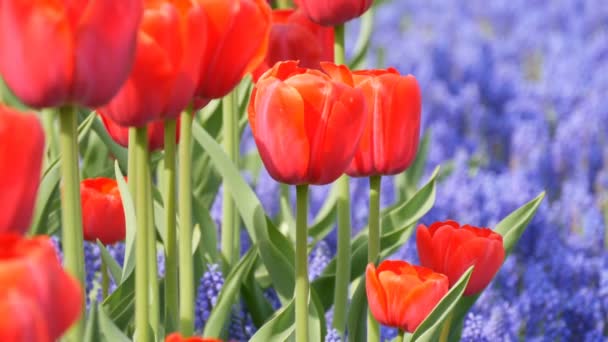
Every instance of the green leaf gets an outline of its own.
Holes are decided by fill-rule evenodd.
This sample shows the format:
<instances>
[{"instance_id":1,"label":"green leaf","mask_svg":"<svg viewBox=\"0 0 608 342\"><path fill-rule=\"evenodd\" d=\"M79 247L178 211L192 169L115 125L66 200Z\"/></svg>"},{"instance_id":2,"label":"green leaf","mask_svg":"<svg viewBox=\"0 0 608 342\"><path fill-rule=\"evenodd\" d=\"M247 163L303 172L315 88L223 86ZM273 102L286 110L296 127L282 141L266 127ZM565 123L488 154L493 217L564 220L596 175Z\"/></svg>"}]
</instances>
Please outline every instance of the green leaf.
<instances>
[{"instance_id":1,"label":"green leaf","mask_svg":"<svg viewBox=\"0 0 608 342\"><path fill-rule=\"evenodd\" d=\"M112 294L111 294L104 300L103 305L109 317L120 329L124 331L134 317L135 285L134 275L132 271L127 278L123 278L121 283Z\"/></svg>"},{"instance_id":2,"label":"green leaf","mask_svg":"<svg viewBox=\"0 0 608 342\"><path fill-rule=\"evenodd\" d=\"M113 257L111 256L106 248L101 241L97 240L97 244L100 250L102 260L106 265L110 273L116 284L120 284L122 275L121 272L121 268Z\"/></svg>"},{"instance_id":3,"label":"green leaf","mask_svg":"<svg viewBox=\"0 0 608 342\"><path fill-rule=\"evenodd\" d=\"M250 249L229 274L220 292L216 303L205 325L203 336L214 337L220 337L228 319L233 305L237 299L243 279L250 271L257 258L257 254L255 249Z\"/></svg>"},{"instance_id":4,"label":"green leaf","mask_svg":"<svg viewBox=\"0 0 608 342\"><path fill-rule=\"evenodd\" d=\"M121 172L117 160L115 163L115 175L118 185L122 201L125 216L126 228L125 250L124 263L120 279L123 281L128 278L134 269L135 263L134 247L136 226L136 219L133 201L127 185Z\"/></svg>"},{"instance_id":5,"label":"green leaf","mask_svg":"<svg viewBox=\"0 0 608 342\"><path fill-rule=\"evenodd\" d=\"M367 51L369 50L370 42L373 30L374 15L374 10L375 9L371 8L364 13L361 19L361 24L359 33L357 41L355 46L354 55L352 59L348 62L350 69L361 69L367 55Z\"/></svg>"},{"instance_id":6,"label":"green leaf","mask_svg":"<svg viewBox=\"0 0 608 342\"><path fill-rule=\"evenodd\" d=\"M456 307L458 301L462 296L470 278L473 270L473 266L471 266L452 287L448 292L435 307L431 313L427 317L418 327L414 332L411 338L411 341L418 341L425 342L436 341L443 323Z\"/></svg>"},{"instance_id":7,"label":"green leaf","mask_svg":"<svg viewBox=\"0 0 608 342\"><path fill-rule=\"evenodd\" d=\"M362 322L366 322L367 306L365 282L364 277L360 277L356 282L356 289L352 297L349 308L347 321L348 341L354 342L359 341L365 341L366 337L366 325Z\"/></svg>"},{"instance_id":8,"label":"green leaf","mask_svg":"<svg viewBox=\"0 0 608 342\"><path fill-rule=\"evenodd\" d=\"M95 118L92 123L92 129L101 140L107 148L112 155L116 158L121 169L122 170L126 171L128 162L127 149L119 145L110 137L105 128L103 124L99 118Z\"/></svg>"},{"instance_id":9,"label":"green leaf","mask_svg":"<svg viewBox=\"0 0 608 342\"><path fill-rule=\"evenodd\" d=\"M271 317L274 312L273 307L264 295L263 289L259 285L255 278L255 268L252 268L250 271L242 288L242 297L256 327L260 327Z\"/></svg>"},{"instance_id":10,"label":"green leaf","mask_svg":"<svg viewBox=\"0 0 608 342\"><path fill-rule=\"evenodd\" d=\"M98 323L102 338L101 341L114 342L131 342L131 340L118 328L106 313L102 306L97 306L97 315L99 323Z\"/></svg>"},{"instance_id":11,"label":"green leaf","mask_svg":"<svg viewBox=\"0 0 608 342\"><path fill-rule=\"evenodd\" d=\"M258 342L281 341L287 341L295 331L295 304L292 299L288 304L278 311L274 317L260 328L252 337L248 342Z\"/></svg>"},{"instance_id":12,"label":"green leaf","mask_svg":"<svg viewBox=\"0 0 608 342\"><path fill-rule=\"evenodd\" d=\"M36 201L33 223L29 233L32 235L46 234L50 233L48 226L44 227L48 222L48 217L52 211L58 211L60 206L53 206L53 204L57 204L58 194L59 183L61 177L59 159L57 159L49 165L43 176L40 184Z\"/></svg>"},{"instance_id":13,"label":"green leaf","mask_svg":"<svg viewBox=\"0 0 608 342\"><path fill-rule=\"evenodd\" d=\"M545 192L541 192L537 197L516 210L510 214L498 223L495 229L495 231L502 235L503 239L503 245L508 255L511 251L523 233L528 224L534 216L537 210L545 196Z\"/></svg>"},{"instance_id":14,"label":"green leaf","mask_svg":"<svg viewBox=\"0 0 608 342\"><path fill-rule=\"evenodd\" d=\"M398 201L399 202L403 201L412 196L416 190L424 171L428 154L430 138L430 133L427 129L421 140L415 160L409 168L404 172L395 177L395 184Z\"/></svg>"},{"instance_id":15,"label":"green leaf","mask_svg":"<svg viewBox=\"0 0 608 342\"><path fill-rule=\"evenodd\" d=\"M197 198L193 198L193 206L198 209L193 211L194 220L201 228L201 238L200 249L204 257L210 262L219 263L220 259L217 249L217 227L208 209L204 207L202 203Z\"/></svg>"},{"instance_id":16,"label":"green leaf","mask_svg":"<svg viewBox=\"0 0 608 342\"><path fill-rule=\"evenodd\" d=\"M98 324L97 311L98 303L93 299L90 304L90 308L88 314L86 318L85 329L84 333L83 342L96 342L101 340L100 336Z\"/></svg>"},{"instance_id":17,"label":"green leaf","mask_svg":"<svg viewBox=\"0 0 608 342\"><path fill-rule=\"evenodd\" d=\"M328 235L333 229L335 225L337 216L337 188L333 184L328 195L328 196L308 231L309 236L313 238L312 246L313 246Z\"/></svg>"}]
</instances>

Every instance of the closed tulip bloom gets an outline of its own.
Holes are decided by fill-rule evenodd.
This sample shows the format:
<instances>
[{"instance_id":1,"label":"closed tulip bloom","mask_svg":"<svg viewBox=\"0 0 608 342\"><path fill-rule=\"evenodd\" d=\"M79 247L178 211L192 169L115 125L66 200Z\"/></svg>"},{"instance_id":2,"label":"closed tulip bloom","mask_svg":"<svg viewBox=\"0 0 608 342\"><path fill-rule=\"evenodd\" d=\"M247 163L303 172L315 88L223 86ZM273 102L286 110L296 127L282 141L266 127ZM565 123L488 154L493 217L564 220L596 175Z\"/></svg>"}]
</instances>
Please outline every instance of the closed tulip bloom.
<instances>
[{"instance_id":1,"label":"closed tulip bloom","mask_svg":"<svg viewBox=\"0 0 608 342\"><path fill-rule=\"evenodd\" d=\"M37 116L31 113L21 113L0 104L0 229L0 233L15 233L22 234L26 232L30 225L41 175L41 169L44 150L44 132Z\"/></svg>"},{"instance_id":2,"label":"closed tulip bloom","mask_svg":"<svg viewBox=\"0 0 608 342\"><path fill-rule=\"evenodd\" d=\"M183 337L178 333L174 333L172 334L167 336L165 340L165 342L222 342L222 340L214 338L192 337Z\"/></svg>"},{"instance_id":3,"label":"closed tulip bloom","mask_svg":"<svg viewBox=\"0 0 608 342\"><path fill-rule=\"evenodd\" d=\"M422 224L418 226L416 239L419 258L422 265L447 275L451 286L455 284L462 275L470 266L474 266L471 277L463 295L474 295L480 292L488 285L499 269L506 257L501 235L487 228L479 228L468 225L460 226L456 221L446 221L444 222L436 222L427 228Z\"/></svg>"},{"instance_id":4,"label":"closed tulip bloom","mask_svg":"<svg viewBox=\"0 0 608 342\"><path fill-rule=\"evenodd\" d=\"M126 148L128 147L129 139L129 127L119 125L103 114L99 114L106 129L106 130L113 140L120 145ZM164 147L164 120L158 120L156 121L152 121L147 124L148 144L150 151L162 150ZM179 125L180 121L178 118L176 126L176 142L179 141Z\"/></svg>"},{"instance_id":5,"label":"closed tulip bloom","mask_svg":"<svg viewBox=\"0 0 608 342\"><path fill-rule=\"evenodd\" d=\"M82 291L77 281L63 270L51 241L48 237L39 237L27 239L11 234L0 235L0 341L23 342L49 342L56 341L76 320L81 315L82 303Z\"/></svg>"},{"instance_id":6,"label":"closed tulip bloom","mask_svg":"<svg viewBox=\"0 0 608 342\"><path fill-rule=\"evenodd\" d=\"M308 16L311 20L325 26L334 26L346 23L346 22L361 16L371 7L373 0L295 0L295 2Z\"/></svg>"},{"instance_id":7,"label":"closed tulip bloom","mask_svg":"<svg viewBox=\"0 0 608 342\"><path fill-rule=\"evenodd\" d=\"M204 104L209 100L227 95L241 80L245 75L253 71L263 60L266 55L271 25L271 9L265 0L196 0L204 7L210 22L207 34L208 40L208 46L202 61L198 88L196 92L197 101Z\"/></svg>"},{"instance_id":8,"label":"closed tulip bloom","mask_svg":"<svg viewBox=\"0 0 608 342\"><path fill-rule=\"evenodd\" d=\"M278 62L260 78L253 90L248 110L249 120L254 137L263 162L269 173L275 180L289 184L326 184L334 181L342 174L350 162L363 130L365 119L365 101L362 91L349 84L332 78L327 74L317 70L300 68L295 61ZM346 76L351 74L345 66L338 67L331 64L323 64L324 68L339 68Z\"/></svg>"},{"instance_id":9,"label":"closed tulip bloom","mask_svg":"<svg viewBox=\"0 0 608 342\"><path fill-rule=\"evenodd\" d=\"M114 244L125 239L126 229L125 218L120 194L116 180L105 178L94 178L82 180L80 188L82 205L83 225L83 235L85 240L94 242L99 239L104 245Z\"/></svg>"},{"instance_id":10,"label":"closed tulip bloom","mask_svg":"<svg viewBox=\"0 0 608 342\"><path fill-rule=\"evenodd\" d=\"M267 54L263 62L253 73L255 81L267 70L277 62L289 60L299 60L301 67L309 68L320 69L320 61L334 61L334 37L333 28L323 27L311 21L304 13L299 10L294 10L290 9L286 10L280 9L272 12L272 26L270 34L270 41Z\"/></svg>"},{"instance_id":11,"label":"closed tulip bloom","mask_svg":"<svg viewBox=\"0 0 608 342\"><path fill-rule=\"evenodd\" d=\"M20 0L18 1L0 1L0 73L11 90L27 105L38 108L74 103L90 107L100 106L108 102L117 92L127 78L133 62L137 29L141 20L142 8L142 0L69 1L65 0Z\"/></svg>"},{"instance_id":12,"label":"closed tulip bloom","mask_svg":"<svg viewBox=\"0 0 608 342\"><path fill-rule=\"evenodd\" d=\"M346 173L354 177L362 177L397 174L407 169L414 160L419 145L421 110L421 94L419 86L413 75L401 76L393 67L386 70L373 70L357 71L353 73L355 85L364 92L368 106L367 122L357 151Z\"/></svg>"},{"instance_id":13,"label":"closed tulip bloom","mask_svg":"<svg viewBox=\"0 0 608 342\"><path fill-rule=\"evenodd\" d=\"M366 271L366 290L369 308L376 321L384 325L401 329L413 333L423 320L430 314L433 309L448 291L448 279L444 274L436 273L427 268L411 265L404 261L385 260L376 268L372 263L368 264Z\"/></svg>"},{"instance_id":14,"label":"closed tulip bloom","mask_svg":"<svg viewBox=\"0 0 608 342\"><path fill-rule=\"evenodd\" d=\"M143 126L151 121L178 117L191 100L197 85L201 61L206 45L208 32L206 17L202 8L196 0L146 0L144 14L139 34L134 65L129 77L117 95L111 102L99 109L100 113L122 126Z\"/></svg>"}]
</instances>

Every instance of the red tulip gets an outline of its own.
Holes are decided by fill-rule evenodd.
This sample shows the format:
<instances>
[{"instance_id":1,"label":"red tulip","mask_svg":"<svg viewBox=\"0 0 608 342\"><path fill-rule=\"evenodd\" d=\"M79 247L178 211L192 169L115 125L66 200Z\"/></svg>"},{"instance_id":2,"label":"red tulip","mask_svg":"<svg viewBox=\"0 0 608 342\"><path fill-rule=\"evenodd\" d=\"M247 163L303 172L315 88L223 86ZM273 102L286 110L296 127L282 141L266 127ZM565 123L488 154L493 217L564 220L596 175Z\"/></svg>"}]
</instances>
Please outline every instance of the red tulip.
<instances>
[{"instance_id":1,"label":"red tulip","mask_svg":"<svg viewBox=\"0 0 608 342\"><path fill-rule=\"evenodd\" d=\"M196 0L147 0L138 41L134 66L126 82L110 103L99 109L100 112L122 126L142 126L151 121L169 118L176 118L184 110L191 100L198 82L201 60L206 46L209 27L203 10Z\"/></svg>"},{"instance_id":2,"label":"red tulip","mask_svg":"<svg viewBox=\"0 0 608 342\"><path fill-rule=\"evenodd\" d=\"M369 308L376 320L383 325L394 327L410 332L414 332L420 323L430 314L433 309L448 291L448 280L445 275L434 272L428 268L411 265L404 261L385 260L376 269L373 263L368 264L366 271L366 290Z\"/></svg>"},{"instance_id":3,"label":"red tulip","mask_svg":"<svg viewBox=\"0 0 608 342\"><path fill-rule=\"evenodd\" d=\"M49 342L57 340L71 325L80 316L82 307L82 291L78 282L64 271L61 266L51 241L48 237L39 237L27 239L11 234L0 235L0 341L23 342Z\"/></svg>"},{"instance_id":4,"label":"red tulip","mask_svg":"<svg viewBox=\"0 0 608 342\"><path fill-rule=\"evenodd\" d=\"M41 175L41 168L44 150L44 135L42 127L36 115L30 113L26 114L21 113L0 104L0 221L0 233L16 233L23 234L29 227L31 220Z\"/></svg>"},{"instance_id":5,"label":"red tulip","mask_svg":"<svg viewBox=\"0 0 608 342\"><path fill-rule=\"evenodd\" d=\"M320 69L320 61L334 61L334 39L333 28L323 27L311 21L300 10L274 10L272 14L272 26L270 34L270 41L268 51L264 62L254 71L253 76L256 81L262 74L277 62L289 60L299 60L302 67L309 68Z\"/></svg>"},{"instance_id":6,"label":"red tulip","mask_svg":"<svg viewBox=\"0 0 608 342\"><path fill-rule=\"evenodd\" d=\"M126 79L133 63L137 28L140 22L142 11L142 0L69 1L65 0L20 0L18 1L0 1L0 73L11 90L27 105L38 108L57 106L74 102L89 107L96 107L107 103L118 91Z\"/></svg>"},{"instance_id":7,"label":"red tulip","mask_svg":"<svg viewBox=\"0 0 608 342\"><path fill-rule=\"evenodd\" d=\"M83 224L83 234L85 240L94 242L98 239L105 245L116 243L125 239L126 228L125 219L121 198L117 183L115 180L107 178L95 178L93 179L86 179L82 181L80 186L82 206Z\"/></svg>"},{"instance_id":8,"label":"red tulip","mask_svg":"<svg viewBox=\"0 0 608 342\"><path fill-rule=\"evenodd\" d=\"M399 173L408 168L413 161L417 151L420 133L421 95L417 81L412 75L402 76L393 68L385 70L375 70L355 71L353 75L356 87L363 90L367 101L368 116L366 126L356 153L346 173L351 176L356 177L379 175L391 175Z\"/></svg>"},{"instance_id":9,"label":"red tulip","mask_svg":"<svg viewBox=\"0 0 608 342\"><path fill-rule=\"evenodd\" d=\"M186 338L181 336L179 333L174 333L166 337L165 342L222 342L222 340L214 338L191 337Z\"/></svg>"},{"instance_id":10,"label":"red tulip","mask_svg":"<svg viewBox=\"0 0 608 342\"><path fill-rule=\"evenodd\" d=\"M203 6L210 20L210 27L207 33L208 41L208 47L202 62L198 89L196 93L199 102L205 103L210 99L219 98L229 93L241 80L245 75L253 71L263 60L267 52L271 21L271 10L265 0L196 0Z\"/></svg>"},{"instance_id":11,"label":"red tulip","mask_svg":"<svg viewBox=\"0 0 608 342\"><path fill-rule=\"evenodd\" d=\"M119 125L103 114L99 114L108 133L116 143L126 148L128 147L129 133L129 128ZM164 148L164 120L159 120L157 121L153 121L147 124L148 144L151 151L160 150ZM178 118L176 128L176 142L179 142L179 124L180 120Z\"/></svg>"},{"instance_id":12,"label":"red tulip","mask_svg":"<svg viewBox=\"0 0 608 342\"><path fill-rule=\"evenodd\" d=\"M295 0L295 3L309 16L311 20L325 26L334 26L346 23L346 22L361 16L371 7L373 0Z\"/></svg>"},{"instance_id":13,"label":"red tulip","mask_svg":"<svg viewBox=\"0 0 608 342\"><path fill-rule=\"evenodd\" d=\"M326 184L334 181L342 174L350 162L363 130L365 119L365 101L362 91L352 87L352 77L350 83L341 82L318 70L300 68L295 60L278 63L261 77L253 90L248 110L250 125L263 162L269 173L275 180L289 184ZM324 63L323 68L339 68L346 76L350 75L350 71L344 66L339 67Z\"/></svg>"},{"instance_id":14,"label":"red tulip","mask_svg":"<svg viewBox=\"0 0 608 342\"><path fill-rule=\"evenodd\" d=\"M456 221L447 221L445 222L435 222L428 228L422 224L418 226L416 239L418 252L421 264L438 272L446 274L449 279L450 286L454 285L462 275L470 266L475 265L464 295L473 295L479 293L487 286L499 269L505 258L505 252L502 241L502 236L487 228L479 228L468 225L460 226Z\"/></svg>"}]
</instances>

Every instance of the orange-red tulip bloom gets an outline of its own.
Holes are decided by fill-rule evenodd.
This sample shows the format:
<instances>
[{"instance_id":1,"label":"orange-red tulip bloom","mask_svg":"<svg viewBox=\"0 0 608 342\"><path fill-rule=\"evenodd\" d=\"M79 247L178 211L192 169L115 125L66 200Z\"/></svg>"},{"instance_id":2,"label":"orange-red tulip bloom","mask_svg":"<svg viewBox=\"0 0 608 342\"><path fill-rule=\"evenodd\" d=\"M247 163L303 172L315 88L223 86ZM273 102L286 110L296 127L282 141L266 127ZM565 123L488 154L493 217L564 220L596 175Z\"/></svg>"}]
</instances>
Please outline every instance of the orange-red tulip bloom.
<instances>
[{"instance_id":1,"label":"orange-red tulip bloom","mask_svg":"<svg viewBox=\"0 0 608 342\"><path fill-rule=\"evenodd\" d=\"M326 184L334 181L342 174L350 162L363 130L365 119L365 100L362 91L352 86L352 77L350 84L332 78L327 74L317 70L300 68L295 60L278 63L260 78L253 90L248 110L249 120L254 137L263 162L269 173L275 180L289 184ZM348 79L350 72L347 68L323 63L323 69L337 69Z\"/></svg>"},{"instance_id":2,"label":"orange-red tulip bloom","mask_svg":"<svg viewBox=\"0 0 608 342\"><path fill-rule=\"evenodd\" d=\"M221 341L223 340L214 338L192 337L183 337L178 333L174 333L166 337L165 342L223 342Z\"/></svg>"},{"instance_id":3,"label":"orange-red tulip bloom","mask_svg":"<svg viewBox=\"0 0 608 342\"><path fill-rule=\"evenodd\" d=\"M204 8L208 16L210 23L207 34L208 44L201 66L199 84L196 94L199 102L205 103L210 99L219 98L229 93L241 80L245 75L253 71L263 60L266 54L271 26L271 9L265 0L197 0Z\"/></svg>"},{"instance_id":4,"label":"orange-red tulip bloom","mask_svg":"<svg viewBox=\"0 0 608 342\"><path fill-rule=\"evenodd\" d=\"M132 66L135 48L136 36L142 13L142 0L71 1L63 0L19 0L17 1L0 1L0 73L11 90L27 105L38 108L56 106L73 102L90 107L100 106L108 102L118 91L126 79Z\"/></svg>"},{"instance_id":5,"label":"orange-red tulip bloom","mask_svg":"<svg viewBox=\"0 0 608 342\"><path fill-rule=\"evenodd\" d=\"M334 61L334 37L333 28L325 27L319 25L309 20L302 11L289 9L285 10L274 10L272 14L272 26L270 34L270 41L268 51L263 63L254 71L253 76L256 81L262 74L277 62L289 60L299 60L301 67L320 69L320 61Z\"/></svg>"},{"instance_id":6,"label":"orange-red tulip bloom","mask_svg":"<svg viewBox=\"0 0 608 342\"><path fill-rule=\"evenodd\" d=\"M81 315L82 303L82 291L77 281L63 270L51 241L48 237L39 237L27 239L11 234L0 235L0 341L23 342L49 342L56 341L71 325Z\"/></svg>"},{"instance_id":7,"label":"orange-red tulip bloom","mask_svg":"<svg viewBox=\"0 0 608 342\"><path fill-rule=\"evenodd\" d=\"M119 125L103 114L99 114L108 133L116 143L126 148L128 147L129 133L129 128ZM164 125L165 121L161 120L153 121L147 124L148 143L150 151L160 150L164 148ZM179 141L179 124L180 120L178 118L176 128L176 142Z\"/></svg>"},{"instance_id":8,"label":"orange-red tulip bloom","mask_svg":"<svg viewBox=\"0 0 608 342\"><path fill-rule=\"evenodd\" d=\"M98 239L105 245L116 243L125 239L126 227L124 213L120 194L116 180L105 178L84 179L80 186L82 206L83 222L83 231L84 239L88 241L95 241Z\"/></svg>"},{"instance_id":9,"label":"orange-red tulip bloom","mask_svg":"<svg viewBox=\"0 0 608 342\"><path fill-rule=\"evenodd\" d=\"M413 333L417 327L430 313L436 305L448 291L448 279L444 274L436 273L430 269L423 267L411 265L404 261L385 260L376 268L372 263L368 264L366 271L366 287L369 309L377 321L384 325L401 329Z\"/></svg>"},{"instance_id":10,"label":"orange-red tulip bloom","mask_svg":"<svg viewBox=\"0 0 608 342\"><path fill-rule=\"evenodd\" d=\"M445 222L436 222L427 228L424 224L417 227L417 246L419 258L422 265L447 275L451 286L455 284L461 276L470 266L474 265L473 272L463 295L473 295L479 293L487 286L499 269L506 257L501 235L487 228L479 228L468 225L460 226L456 221L447 221Z\"/></svg>"},{"instance_id":11,"label":"orange-red tulip bloom","mask_svg":"<svg viewBox=\"0 0 608 342\"><path fill-rule=\"evenodd\" d=\"M399 173L408 168L414 160L418 147L420 131L421 103L421 93L416 79L412 75L402 76L393 68L385 70L373 70L355 71L353 75L356 87L364 91L367 102L368 113L366 126L356 153L346 173L351 176L358 177L378 175L391 175Z\"/></svg>"},{"instance_id":12,"label":"orange-red tulip bloom","mask_svg":"<svg viewBox=\"0 0 608 342\"><path fill-rule=\"evenodd\" d=\"M10 108L0 105L0 233L14 232L22 234L29 228L41 175L41 168L44 150L44 135L42 127L36 115L20 113Z\"/></svg>"},{"instance_id":13,"label":"orange-red tulip bloom","mask_svg":"<svg viewBox=\"0 0 608 342\"><path fill-rule=\"evenodd\" d=\"M139 32L135 62L128 79L116 97L107 105L99 109L100 112L122 126L142 126L151 121L169 118L176 118L190 102L198 83L201 61L206 46L209 27L203 10L196 0L146 0L143 20Z\"/></svg>"},{"instance_id":14,"label":"orange-red tulip bloom","mask_svg":"<svg viewBox=\"0 0 608 342\"><path fill-rule=\"evenodd\" d=\"M295 0L295 2L311 19L313 21L325 26L334 26L343 24L362 15L371 7L373 0Z\"/></svg>"}]
</instances>

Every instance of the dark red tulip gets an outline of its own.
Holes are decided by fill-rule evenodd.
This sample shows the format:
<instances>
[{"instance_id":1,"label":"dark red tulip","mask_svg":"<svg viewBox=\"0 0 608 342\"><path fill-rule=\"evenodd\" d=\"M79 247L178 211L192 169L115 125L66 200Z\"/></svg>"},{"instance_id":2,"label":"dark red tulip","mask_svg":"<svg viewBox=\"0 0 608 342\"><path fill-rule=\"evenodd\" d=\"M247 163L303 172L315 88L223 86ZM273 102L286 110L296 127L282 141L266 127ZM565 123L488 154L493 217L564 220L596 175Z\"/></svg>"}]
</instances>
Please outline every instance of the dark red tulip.
<instances>
[{"instance_id":1,"label":"dark red tulip","mask_svg":"<svg viewBox=\"0 0 608 342\"><path fill-rule=\"evenodd\" d=\"M128 147L129 129L128 127L120 126L109 118L102 114L99 114L108 133L116 143L126 148ZM164 121L160 120L154 121L147 124L148 144L151 151L160 150L164 148ZM176 128L176 142L179 141L179 120L178 118Z\"/></svg>"},{"instance_id":2,"label":"dark red tulip","mask_svg":"<svg viewBox=\"0 0 608 342\"><path fill-rule=\"evenodd\" d=\"M17 233L22 234L26 232L30 225L41 175L41 169L44 150L44 132L37 116L32 113L25 114L0 104L0 215L0 233Z\"/></svg>"},{"instance_id":3,"label":"dark red tulip","mask_svg":"<svg viewBox=\"0 0 608 342\"><path fill-rule=\"evenodd\" d=\"M178 333L174 333L166 337L165 342L223 342L221 341L223 340L214 338L192 337L183 337Z\"/></svg>"},{"instance_id":4,"label":"dark red tulip","mask_svg":"<svg viewBox=\"0 0 608 342\"><path fill-rule=\"evenodd\" d=\"M363 130L365 119L365 100L362 91L353 87L352 78L350 83L334 79L327 74L317 70L300 68L295 60L278 63L260 78L253 90L248 110L249 120L254 137L263 162L269 173L275 180L289 184L326 184L334 181L342 174L350 162ZM337 67L332 64L323 64L324 68L335 68L341 70L344 75L350 75L350 71L344 66Z\"/></svg>"},{"instance_id":5,"label":"dark red tulip","mask_svg":"<svg viewBox=\"0 0 608 342\"><path fill-rule=\"evenodd\" d=\"M414 160L418 147L420 132L421 102L421 93L417 82L413 75L401 76L393 67L386 70L368 70L352 72L356 87L363 90L366 98L368 114L366 126L356 153L346 173L351 176L357 177L381 175L391 175L399 173L407 169Z\"/></svg>"},{"instance_id":6,"label":"dark red tulip","mask_svg":"<svg viewBox=\"0 0 608 342\"><path fill-rule=\"evenodd\" d=\"M63 0L20 0L18 1L0 1L0 73L11 90L27 105L38 108L74 103L90 107L100 106L108 102L118 91L126 79L132 66L135 48L136 36L142 13L142 0L71 1Z\"/></svg>"},{"instance_id":7,"label":"dark red tulip","mask_svg":"<svg viewBox=\"0 0 608 342\"><path fill-rule=\"evenodd\" d=\"M311 20L325 26L334 26L346 23L346 22L361 16L371 7L373 0L295 0L295 2L308 16Z\"/></svg>"},{"instance_id":8,"label":"dark red tulip","mask_svg":"<svg viewBox=\"0 0 608 342\"><path fill-rule=\"evenodd\" d=\"M23 342L50 342L55 341L80 317L82 306L82 290L77 280L65 272L61 266L52 243L48 237L39 237L28 239L12 234L2 234L0 238L0 341Z\"/></svg>"},{"instance_id":9,"label":"dark red tulip","mask_svg":"<svg viewBox=\"0 0 608 342\"><path fill-rule=\"evenodd\" d=\"M432 270L424 267L410 265L404 261L385 260L376 269L373 263L368 264L366 271L366 287L369 309L377 321L384 325L410 332L414 332L423 320L431 313L433 309L448 291L448 279L444 274L436 273Z\"/></svg>"},{"instance_id":10,"label":"dark red tulip","mask_svg":"<svg viewBox=\"0 0 608 342\"><path fill-rule=\"evenodd\" d=\"M177 117L184 110L191 100L198 83L201 61L206 46L209 27L203 10L196 0L171 1L167 0L148 0L145 4L145 10L139 33L134 66L127 80L117 95L105 106L99 109L100 112L122 126L142 126L152 121Z\"/></svg>"},{"instance_id":11,"label":"dark red tulip","mask_svg":"<svg viewBox=\"0 0 608 342\"><path fill-rule=\"evenodd\" d=\"M436 222L427 228L424 224L417 227L417 248L421 264L434 270L445 274L449 277L450 286L454 285L462 275L470 266L474 266L473 272L463 295L473 295L479 293L487 286L499 269L506 257L501 235L487 228L479 228L468 225L460 226L456 221L446 221L444 222Z\"/></svg>"},{"instance_id":12,"label":"dark red tulip","mask_svg":"<svg viewBox=\"0 0 608 342\"><path fill-rule=\"evenodd\" d=\"M334 39L333 28L323 27L309 20L304 13L298 10L282 10L274 10L272 14L272 26L270 34L270 41L267 54L263 62L253 73L254 80L256 80L267 70L277 62L289 60L299 60L301 67L309 68L320 69L320 61L334 61Z\"/></svg>"},{"instance_id":13,"label":"dark red tulip","mask_svg":"<svg viewBox=\"0 0 608 342\"><path fill-rule=\"evenodd\" d=\"M229 93L241 80L245 75L253 71L263 60L267 51L271 22L271 10L265 0L196 0L204 7L210 22L209 29L207 33L208 45L201 67L199 84L196 94L201 105L210 99L219 98Z\"/></svg>"},{"instance_id":14,"label":"dark red tulip","mask_svg":"<svg viewBox=\"0 0 608 342\"><path fill-rule=\"evenodd\" d=\"M99 239L104 245L114 244L125 239L126 230L125 217L120 194L116 180L105 178L83 179L80 186L82 206L83 224L83 234L85 240L94 242Z\"/></svg>"}]
</instances>

